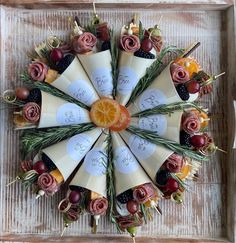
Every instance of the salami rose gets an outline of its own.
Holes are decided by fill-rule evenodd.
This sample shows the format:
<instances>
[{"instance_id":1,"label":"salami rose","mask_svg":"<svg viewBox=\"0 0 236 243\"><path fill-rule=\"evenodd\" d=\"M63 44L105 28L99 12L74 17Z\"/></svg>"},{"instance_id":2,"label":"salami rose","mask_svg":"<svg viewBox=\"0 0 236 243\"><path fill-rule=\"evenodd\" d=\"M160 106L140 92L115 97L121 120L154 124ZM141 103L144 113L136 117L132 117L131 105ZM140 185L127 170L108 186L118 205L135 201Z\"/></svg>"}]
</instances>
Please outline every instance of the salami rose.
<instances>
[{"instance_id":1,"label":"salami rose","mask_svg":"<svg viewBox=\"0 0 236 243\"><path fill-rule=\"evenodd\" d=\"M38 183L39 188L43 190L46 194L47 195L52 195L56 192L58 191L59 187L59 186L56 180L53 176L48 173L45 173L41 174L38 178L37 185Z\"/></svg>"},{"instance_id":2,"label":"salami rose","mask_svg":"<svg viewBox=\"0 0 236 243\"><path fill-rule=\"evenodd\" d=\"M135 200L139 203L145 203L153 198L157 196L155 188L153 187L151 183L147 183L142 185L141 185L137 187L133 190L133 196Z\"/></svg>"},{"instance_id":3,"label":"salami rose","mask_svg":"<svg viewBox=\"0 0 236 243\"><path fill-rule=\"evenodd\" d=\"M108 202L106 198L96 198L98 199L91 200L89 203L88 208L89 212L93 215L101 215L105 214L106 211L108 207Z\"/></svg>"},{"instance_id":4,"label":"salami rose","mask_svg":"<svg viewBox=\"0 0 236 243\"><path fill-rule=\"evenodd\" d=\"M33 102L29 102L25 104L23 108L23 116L26 120L30 122L35 123L39 120L40 116L40 107L37 103Z\"/></svg>"},{"instance_id":5,"label":"salami rose","mask_svg":"<svg viewBox=\"0 0 236 243\"><path fill-rule=\"evenodd\" d=\"M29 171L33 169L33 165L32 160L24 160L23 162L22 160L20 166L22 171L25 172Z\"/></svg>"},{"instance_id":6,"label":"salami rose","mask_svg":"<svg viewBox=\"0 0 236 243\"><path fill-rule=\"evenodd\" d=\"M45 78L48 70L48 68L44 63L39 61L34 61L36 62L31 63L28 68L28 73L33 80L38 81L44 81Z\"/></svg>"},{"instance_id":7,"label":"salami rose","mask_svg":"<svg viewBox=\"0 0 236 243\"><path fill-rule=\"evenodd\" d=\"M123 35L120 40L120 44L123 50L127 52L131 52L133 53L140 49L140 41L138 37L134 35Z\"/></svg>"},{"instance_id":8,"label":"salami rose","mask_svg":"<svg viewBox=\"0 0 236 243\"><path fill-rule=\"evenodd\" d=\"M195 134L193 133L199 132L200 128L201 128L201 124L200 120L198 116L195 112L185 112L182 117L182 129L186 132L190 134Z\"/></svg>"},{"instance_id":9,"label":"salami rose","mask_svg":"<svg viewBox=\"0 0 236 243\"><path fill-rule=\"evenodd\" d=\"M177 154L173 153L166 161L165 163L166 167L170 172L175 173L176 173L180 172L185 163L183 157Z\"/></svg>"},{"instance_id":10,"label":"salami rose","mask_svg":"<svg viewBox=\"0 0 236 243\"><path fill-rule=\"evenodd\" d=\"M150 37L154 47L157 52L159 53L161 49L163 44L162 37L160 36L152 36Z\"/></svg>"},{"instance_id":11,"label":"salami rose","mask_svg":"<svg viewBox=\"0 0 236 243\"><path fill-rule=\"evenodd\" d=\"M80 212L78 208L72 208L72 207L65 213L68 220L69 219L71 221L77 221L79 217Z\"/></svg>"},{"instance_id":12,"label":"salami rose","mask_svg":"<svg viewBox=\"0 0 236 243\"><path fill-rule=\"evenodd\" d=\"M118 217L117 220L119 227L124 230L125 229L129 228L130 227L134 227L141 226L143 223L142 216L139 214L135 216L134 215L122 216Z\"/></svg>"},{"instance_id":13,"label":"salami rose","mask_svg":"<svg viewBox=\"0 0 236 243\"><path fill-rule=\"evenodd\" d=\"M75 36L72 44L75 52L78 53L82 54L87 52L92 51L93 47L95 46L97 42L97 38L92 34L88 32L84 32L84 33L78 36Z\"/></svg>"},{"instance_id":14,"label":"salami rose","mask_svg":"<svg viewBox=\"0 0 236 243\"><path fill-rule=\"evenodd\" d=\"M173 82L177 85L178 84L187 82L190 79L189 74L183 67L176 64L172 64L170 68L170 70Z\"/></svg>"}]
</instances>

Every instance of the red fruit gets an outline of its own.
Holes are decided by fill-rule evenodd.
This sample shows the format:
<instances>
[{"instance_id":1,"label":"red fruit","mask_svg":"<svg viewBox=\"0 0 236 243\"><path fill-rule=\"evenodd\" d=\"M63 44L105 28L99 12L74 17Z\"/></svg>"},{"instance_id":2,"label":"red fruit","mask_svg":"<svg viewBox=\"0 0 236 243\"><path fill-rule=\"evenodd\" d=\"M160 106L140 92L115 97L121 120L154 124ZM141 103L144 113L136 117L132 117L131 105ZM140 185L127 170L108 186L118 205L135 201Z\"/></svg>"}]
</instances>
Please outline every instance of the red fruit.
<instances>
[{"instance_id":1,"label":"red fruit","mask_svg":"<svg viewBox=\"0 0 236 243\"><path fill-rule=\"evenodd\" d=\"M33 169L37 172L39 173L37 174L41 174L44 173L48 171L48 169L43 161L38 161L33 165Z\"/></svg>"},{"instance_id":2,"label":"red fruit","mask_svg":"<svg viewBox=\"0 0 236 243\"><path fill-rule=\"evenodd\" d=\"M190 137L190 143L193 147L198 148L200 148L204 146L206 142L205 136L203 135L192 135L194 136Z\"/></svg>"},{"instance_id":3,"label":"red fruit","mask_svg":"<svg viewBox=\"0 0 236 243\"><path fill-rule=\"evenodd\" d=\"M135 214L138 210L139 209L139 205L138 202L135 201L135 200L132 200L128 201L126 205L127 209L131 214Z\"/></svg>"},{"instance_id":4,"label":"red fruit","mask_svg":"<svg viewBox=\"0 0 236 243\"><path fill-rule=\"evenodd\" d=\"M146 52L152 51L150 50L153 48L153 44L151 40L149 38L145 38L141 43L141 49Z\"/></svg>"},{"instance_id":5,"label":"red fruit","mask_svg":"<svg viewBox=\"0 0 236 243\"><path fill-rule=\"evenodd\" d=\"M198 81L194 80L190 81L187 85L187 89L189 93L194 94L200 91L200 83Z\"/></svg>"},{"instance_id":6,"label":"red fruit","mask_svg":"<svg viewBox=\"0 0 236 243\"><path fill-rule=\"evenodd\" d=\"M17 89L16 87L15 93L16 97L21 100L26 100L29 94L29 90L27 88L23 87L18 87Z\"/></svg>"},{"instance_id":7,"label":"red fruit","mask_svg":"<svg viewBox=\"0 0 236 243\"><path fill-rule=\"evenodd\" d=\"M178 190L179 189L179 185L177 181L173 178L168 178L166 186L166 191L170 192L171 193L172 193Z\"/></svg>"},{"instance_id":8,"label":"red fruit","mask_svg":"<svg viewBox=\"0 0 236 243\"><path fill-rule=\"evenodd\" d=\"M75 204L79 202L80 198L80 193L77 191L71 191L69 195L69 199L70 203Z\"/></svg>"},{"instance_id":9,"label":"red fruit","mask_svg":"<svg viewBox=\"0 0 236 243\"><path fill-rule=\"evenodd\" d=\"M52 50L50 54L50 57L52 61L56 62L60 61L63 57L63 53L61 49L57 48L56 48L52 49Z\"/></svg>"}]
</instances>

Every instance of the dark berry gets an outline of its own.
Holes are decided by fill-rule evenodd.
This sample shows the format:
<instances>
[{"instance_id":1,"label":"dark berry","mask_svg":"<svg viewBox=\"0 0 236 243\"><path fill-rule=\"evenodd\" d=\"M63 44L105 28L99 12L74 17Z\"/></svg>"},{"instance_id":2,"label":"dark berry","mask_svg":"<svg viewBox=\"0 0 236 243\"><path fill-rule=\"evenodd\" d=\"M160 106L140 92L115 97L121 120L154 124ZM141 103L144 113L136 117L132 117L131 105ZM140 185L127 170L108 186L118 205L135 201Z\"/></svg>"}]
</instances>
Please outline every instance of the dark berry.
<instances>
[{"instance_id":1,"label":"dark berry","mask_svg":"<svg viewBox=\"0 0 236 243\"><path fill-rule=\"evenodd\" d=\"M15 93L18 99L22 100L26 100L29 95L29 90L27 88L23 87L18 87L17 89L16 87Z\"/></svg>"},{"instance_id":2,"label":"dark berry","mask_svg":"<svg viewBox=\"0 0 236 243\"><path fill-rule=\"evenodd\" d=\"M101 46L101 51L103 51L111 49L111 45L110 41L104 41Z\"/></svg>"},{"instance_id":3,"label":"dark berry","mask_svg":"<svg viewBox=\"0 0 236 243\"><path fill-rule=\"evenodd\" d=\"M70 190L80 192L85 192L87 189L83 187L70 185L70 187L69 185Z\"/></svg>"},{"instance_id":4,"label":"dark berry","mask_svg":"<svg viewBox=\"0 0 236 243\"><path fill-rule=\"evenodd\" d=\"M141 49L146 52L152 51L150 50L153 48L153 44L151 40L148 38L144 38L141 43Z\"/></svg>"},{"instance_id":5,"label":"dark berry","mask_svg":"<svg viewBox=\"0 0 236 243\"><path fill-rule=\"evenodd\" d=\"M132 214L135 214L139 209L139 203L134 200L130 200L128 201L126 206L128 211Z\"/></svg>"},{"instance_id":6,"label":"dark berry","mask_svg":"<svg viewBox=\"0 0 236 243\"><path fill-rule=\"evenodd\" d=\"M185 101L189 99L190 95L189 97L189 93L186 86L183 84L178 84L176 87L176 89L181 99Z\"/></svg>"},{"instance_id":7,"label":"dark berry","mask_svg":"<svg viewBox=\"0 0 236 243\"><path fill-rule=\"evenodd\" d=\"M27 98L27 102L34 102L39 104L40 102L41 104L41 93L40 89L36 88L35 88L31 90L30 90L29 94Z\"/></svg>"},{"instance_id":8,"label":"dark berry","mask_svg":"<svg viewBox=\"0 0 236 243\"><path fill-rule=\"evenodd\" d=\"M50 54L50 57L52 61L56 63L56 62L60 61L63 57L63 53L61 49L57 48L56 48L52 49L52 50Z\"/></svg>"},{"instance_id":9,"label":"dark berry","mask_svg":"<svg viewBox=\"0 0 236 243\"><path fill-rule=\"evenodd\" d=\"M172 193L177 191L179 189L179 185L177 181L173 178L168 178L165 188L165 191L169 192L167 193Z\"/></svg>"},{"instance_id":10,"label":"dark berry","mask_svg":"<svg viewBox=\"0 0 236 243\"><path fill-rule=\"evenodd\" d=\"M193 135L190 139L190 144L194 147L196 148L200 148L204 146L206 142L206 139L204 135Z\"/></svg>"},{"instance_id":11,"label":"dark berry","mask_svg":"<svg viewBox=\"0 0 236 243\"><path fill-rule=\"evenodd\" d=\"M141 57L147 59L155 59L155 55L149 52L145 52L144 50L140 49L134 53L134 56Z\"/></svg>"},{"instance_id":12,"label":"dark berry","mask_svg":"<svg viewBox=\"0 0 236 243\"><path fill-rule=\"evenodd\" d=\"M72 54L68 54L64 56L64 58L59 61L56 66L58 72L61 74L65 71L72 62L74 59L76 57Z\"/></svg>"},{"instance_id":13,"label":"dark berry","mask_svg":"<svg viewBox=\"0 0 236 243\"><path fill-rule=\"evenodd\" d=\"M80 192L76 191L71 191L69 195L69 199L70 203L75 204L79 202L81 195L80 197Z\"/></svg>"},{"instance_id":14,"label":"dark berry","mask_svg":"<svg viewBox=\"0 0 236 243\"><path fill-rule=\"evenodd\" d=\"M156 175L156 182L158 186L165 186L169 177L170 177L170 175L169 171L165 170L158 170L158 171Z\"/></svg>"},{"instance_id":15,"label":"dark berry","mask_svg":"<svg viewBox=\"0 0 236 243\"><path fill-rule=\"evenodd\" d=\"M180 144L184 146L191 147L190 140L190 135L186 132L183 130L181 131L180 132Z\"/></svg>"},{"instance_id":16,"label":"dark berry","mask_svg":"<svg viewBox=\"0 0 236 243\"><path fill-rule=\"evenodd\" d=\"M130 189L122 193L117 196L117 200L121 203L127 203L129 201L133 199L133 193L132 189Z\"/></svg>"},{"instance_id":17,"label":"dark berry","mask_svg":"<svg viewBox=\"0 0 236 243\"><path fill-rule=\"evenodd\" d=\"M44 153L42 153L42 160L45 164L49 171L52 171L57 169L57 168L51 159Z\"/></svg>"},{"instance_id":18,"label":"dark berry","mask_svg":"<svg viewBox=\"0 0 236 243\"><path fill-rule=\"evenodd\" d=\"M41 174L44 173L48 171L48 169L44 162L42 161L38 161L33 165L33 169L39 173L37 174Z\"/></svg>"}]
</instances>

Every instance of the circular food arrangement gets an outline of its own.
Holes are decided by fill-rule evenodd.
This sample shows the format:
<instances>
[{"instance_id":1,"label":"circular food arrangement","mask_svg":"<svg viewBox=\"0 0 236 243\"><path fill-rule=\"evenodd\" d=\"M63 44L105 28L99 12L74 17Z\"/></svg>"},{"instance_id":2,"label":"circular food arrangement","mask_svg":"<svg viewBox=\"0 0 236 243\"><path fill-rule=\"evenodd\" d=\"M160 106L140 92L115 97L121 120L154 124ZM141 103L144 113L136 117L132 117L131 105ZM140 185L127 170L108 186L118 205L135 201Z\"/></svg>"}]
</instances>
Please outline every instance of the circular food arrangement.
<instances>
[{"instance_id":1,"label":"circular food arrangement","mask_svg":"<svg viewBox=\"0 0 236 243\"><path fill-rule=\"evenodd\" d=\"M215 145L212 136L206 131L210 121L209 108L200 106L198 102L202 97L213 91L213 81L225 73L217 75L208 74L192 55L200 43L194 43L185 49L165 45L159 24L145 28L136 16L119 30L114 30L95 13L91 22L82 26L77 15L70 19L71 29L69 38L65 41L56 36L50 36L34 47L34 51L28 52L30 61L27 68L21 75L24 86L6 90L3 95L4 102L13 108L12 121L16 130L24 130L20 139L22 149L21 154L20 172L14 181L10 182L8 186L19 180L25 189L32 188L38 201L42 197L51 197L60 190L63 184L67 184L67 191L57 207L64 221L64 226L61 235L66 234L66 229L72 223L80 220L80 215L87 214L92 217L91 231L95 234L99 229L99 219L106 216L117 228L118 232L127 232L135 242L137 228L149 223L154 214L165 215L159 204L160 200L169 200L177 204L183 204L185 194L188 190L188 180L198 180L198 171L204 161L208 160L211 154L221 150ZM164 60L168 55L172 60L166 64Z\"/></svg>"}]
</instances>

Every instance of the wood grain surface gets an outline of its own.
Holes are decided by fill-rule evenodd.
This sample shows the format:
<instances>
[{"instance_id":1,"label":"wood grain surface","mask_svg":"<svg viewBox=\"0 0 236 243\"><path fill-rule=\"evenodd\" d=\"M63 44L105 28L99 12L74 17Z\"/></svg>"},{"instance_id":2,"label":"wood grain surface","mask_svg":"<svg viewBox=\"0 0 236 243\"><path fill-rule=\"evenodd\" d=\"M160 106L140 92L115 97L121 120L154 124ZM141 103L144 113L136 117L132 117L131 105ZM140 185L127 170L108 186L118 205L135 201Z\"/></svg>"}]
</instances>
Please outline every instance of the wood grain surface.
<instances>
[{"instance_id":1,"label":"wood grain surface","mask_svg":"<svg viewBox=\"0 0 236 243\"><path fill-rule=\"evenodd\" d=\"M209 132L211 132L217 145L221 148L228 151L227 155L218 152L212 156L210 161L203 163L198 183L190 183L191 192L186 193L184 206L175 205L171 202L163 200L160 204L163 211L163 216L155 215L154 220L143 226L138 235L137 242L145 242L148 236L148 242L227 242L235 242L235 154L232 150L232 130L234 126L232 113L232 98L236 99L235 84L235 58L233 54L235 50L235 10L233 6L229 9L222 11L215 10L211 11L198 10L194 11L176 11L145 9L97 9L98 14L117 30L132 17L134 13L139 13L144 26L148 27L156 23L163 14L161 27L166 45L173 44L183 48L195 41L200 41L201 45L194 54L197 59L207 71L213 74L217 74L223 71L227 71L227 75L216 81L214 85L214 93L202 99L202 104L210 109L212 116ZM3 241L39 242L43 240L47 242L54 241L61 241L59 235L63 227L63 222L61 216L57 211L57 205L61 198L65 195L66 187L52 198L43 198L36 201L31 191L23 191L19 183L7 188L7 183L16 177L20 161L19 150L19 132L14 131L10 121L12 116L6 106L1 103L0 108L1 125L0 130L0 237ZM1 65L0 74L0 89L1 93L8 88L14 88L22 84L18 77L28 63L26 52L37 43L45 39L50 33L49 27L57 35L63 38L69 34L68 16L77 14L82 23L86 23L91 15L91 9L65 10L50 9L40 10L19 9L1 6L1 18L0 61ZM92 242L127 242L132 240L117 234L114 226L109 223L107 218L101 220L98 230L98 236L90 235L89 219L86 215L81 217L79 221L70 227L65 234L63 241ZM218 1L219 4L230 4L229 1Z\"/></svg>"}]
</instances>

